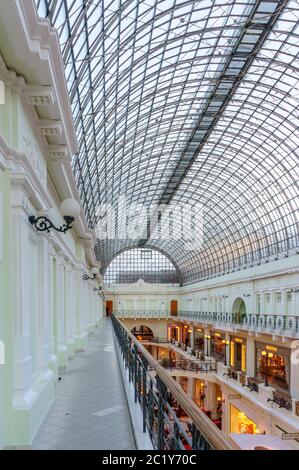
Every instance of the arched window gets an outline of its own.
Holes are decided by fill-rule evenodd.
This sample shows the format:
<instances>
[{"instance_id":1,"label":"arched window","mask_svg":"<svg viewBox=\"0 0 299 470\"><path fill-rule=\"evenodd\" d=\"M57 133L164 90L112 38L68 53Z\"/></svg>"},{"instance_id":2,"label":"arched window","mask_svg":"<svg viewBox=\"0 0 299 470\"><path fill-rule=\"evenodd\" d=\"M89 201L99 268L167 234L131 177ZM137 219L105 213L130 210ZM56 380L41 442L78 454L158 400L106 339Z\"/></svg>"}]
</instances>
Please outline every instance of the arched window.
<instances>
[{"instance_id":1,"label":"arched window","mask_svg":"<svg viewBox=\"0 0 299 470\"><path fill-rule=\"evenodd\" d=\"M140 279L148 283L179 283L179 275L175 266L164 254L156 250L150 249L137 248L125 251L120 254L111 262L106 271L104 277L104 282L109 285L114 284L132 283L136 282Z\"/></svg>"}]
</instances>

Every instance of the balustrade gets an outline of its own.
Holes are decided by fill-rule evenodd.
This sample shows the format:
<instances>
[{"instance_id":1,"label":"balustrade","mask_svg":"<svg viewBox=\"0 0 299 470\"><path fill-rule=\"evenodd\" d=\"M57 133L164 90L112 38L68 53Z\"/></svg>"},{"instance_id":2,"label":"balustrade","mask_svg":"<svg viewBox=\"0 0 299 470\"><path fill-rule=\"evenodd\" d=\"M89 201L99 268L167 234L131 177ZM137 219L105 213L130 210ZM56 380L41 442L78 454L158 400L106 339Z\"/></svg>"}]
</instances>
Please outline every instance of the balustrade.
<instances>
[{"instance_id":1,"label":"balustrade","mask_svg":"<svg viewBox=\"0 0 299 470\"><path fill-rule=\"evenodd\" d=\"M232 313L184 311L179 311L176 317L177 320L181 320L192 321L204 324L213 325L220 328L223 325L236 327L240 329L252 331L257 331L279 335L283 335L285 334L292 337L299 337L299 316L276 315L270 314L244 314L244 315ZM117 311L113 314L118 318L171 318L170 312L166 311Z\"/></svg>"},{"instance_id":2,"label":"balustrade","mask_svg":"<svg viewBox=\"0 0 299 470\"><path fill-rule=\"evenodd\" d=\"M231 450L231 446L221 432L187 395L164 369L150 354L126 327L121 324L113 314L112 319L115 336L118 342L129 377L129 381L134 384L135 402L140 404L143 415L143 432L148 431L155 449L160 450L186 450L186 445L193 450L208 450L212 449ZM174 399L187 415L192 423L191 430L191 437L186 433L171 404ZM155 371L155 379L149 372L150 368Z\"/></svg>"}]
</instances>

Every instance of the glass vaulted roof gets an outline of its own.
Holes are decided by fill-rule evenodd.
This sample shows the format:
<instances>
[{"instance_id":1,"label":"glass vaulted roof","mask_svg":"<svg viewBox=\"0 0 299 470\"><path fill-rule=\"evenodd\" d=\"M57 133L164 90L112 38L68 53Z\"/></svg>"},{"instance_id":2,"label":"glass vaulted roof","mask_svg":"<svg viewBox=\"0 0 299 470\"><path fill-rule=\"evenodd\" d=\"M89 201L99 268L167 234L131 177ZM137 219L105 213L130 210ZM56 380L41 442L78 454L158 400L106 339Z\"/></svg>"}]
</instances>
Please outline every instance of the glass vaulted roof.
<instances>
[{"instance_id":1,"label":"glass vaulted roof","mask_svg":"<svg viewBox=\"0 0 299 470\"><path fill-rule=\"evenodd\" d=\"M80 151L73 158L73 168L89 225L95 228L104 220L98 208L100 204L116 204L119 197L125 195L128 203L140 203L148 208L156 204L187 205L195 225L201 216L203 220L203 242L199 248L185 250L184 240L178 235L179 217L173 216L172 231L175 236L166 239L158 236L160 222L153 229L150 241L147 230L136 238L130 236L98 240L97 252L104 272L113 258L124 249L152 246L167 254L180 270L183 284L190 283L297 252L298 240L299 49L299 1L215 0L188 1L176 0L36 0L39 14L48 18L58 31ZM203 211L197 210L198 204L202 205ZM119 217L126 217L122 210Z\"/></svg>"}]
</instances>

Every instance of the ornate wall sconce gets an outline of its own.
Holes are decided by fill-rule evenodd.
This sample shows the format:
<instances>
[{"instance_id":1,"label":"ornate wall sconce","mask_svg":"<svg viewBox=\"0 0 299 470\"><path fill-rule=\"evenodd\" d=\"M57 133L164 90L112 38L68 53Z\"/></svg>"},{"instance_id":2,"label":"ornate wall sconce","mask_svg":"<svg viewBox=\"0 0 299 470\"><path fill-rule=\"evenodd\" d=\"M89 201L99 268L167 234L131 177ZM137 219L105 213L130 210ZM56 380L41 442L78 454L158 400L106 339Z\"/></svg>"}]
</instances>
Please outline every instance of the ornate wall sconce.
<instances>
[{"instance_id":1,"label":"ornate wall sconce","mask_svg":"<svg viewBox=\"0 0 299 470\"><path fill-rule=\"evenodd\" d=\"M92 280L96 279L98 273L98 269L97 267L93 267L91 270L92 277L90 277L86 274L83 275L83 280Z\"/></svg>"},{"instance_id":2,"label":"ornate wall sconce","mask_svg":"<svg viewBox=\"0 0 299 470\"><path fill-rule=\"evenodd\" d=\"M80 213L81 209L79 204L76 200L72 199L67 199L62 202L60 208L61 212L68 215L64 215L65 224L61 225L60 227L56 227L46 216L41 216L37 217L33 216L29 216L29 222L35 227L36 231L41 232L45 232L50 233L50 228L62 233L65 233L72 228L72 223L75 219Z\"/></svg>"}]
</instances>

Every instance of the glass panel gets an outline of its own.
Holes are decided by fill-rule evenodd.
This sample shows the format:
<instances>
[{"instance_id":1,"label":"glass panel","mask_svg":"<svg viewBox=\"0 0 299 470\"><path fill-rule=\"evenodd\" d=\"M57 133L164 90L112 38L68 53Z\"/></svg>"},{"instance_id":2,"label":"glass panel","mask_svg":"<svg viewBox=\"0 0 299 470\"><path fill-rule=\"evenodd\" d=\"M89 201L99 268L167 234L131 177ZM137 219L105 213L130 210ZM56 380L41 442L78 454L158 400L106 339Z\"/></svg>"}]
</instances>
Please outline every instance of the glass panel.
<instances>
[{"instance_id":1,"label":"glass panel","mask_svg":"<svg viewBox=\"0 0 299 470\"><path fill-rule=\"evenodd\" d=\"M227 273L297 253L299 244L298 227L298 143L299 112L298 108L299 52L298 33L299 7L297 2L289 1L281 6L281 2L245 0L216 0L200 2L182 2L178 0L161 0L117 2L110 0L87 1L83 0L35 0L41 17L47 17L58 30L80 152L73 156L72 165L90 228L97 226L97 207L103 203L115 204L119 196L125 195L129 203L137 202L149 207L162 201L194 207L199 202L204 206L204 240L200 249L187 251L180 237L175 236L170 240L152 239L151 245L170 255L177 262L185 284ZM122 240L98 241L97 253L104 270L118 252L138 246L138 241L127 238ZM174 236L178 229L174 222Z\"/></svg>"},{"instance_id":2,"label":"glass panel","mask_svg":"<svg viewBox=\"0 0 299 470\"><path fill-rule=\"evenodd\" d=\"M126 251L117 256L109 265L104 275L104 283L108 285L114 284L133 283L141 279L146 282L151 283L179 283L179 276L176 269L170 260L164 255L158 251L146 249L131 249L133 250Z\"/></svg>"}]
</instances>

